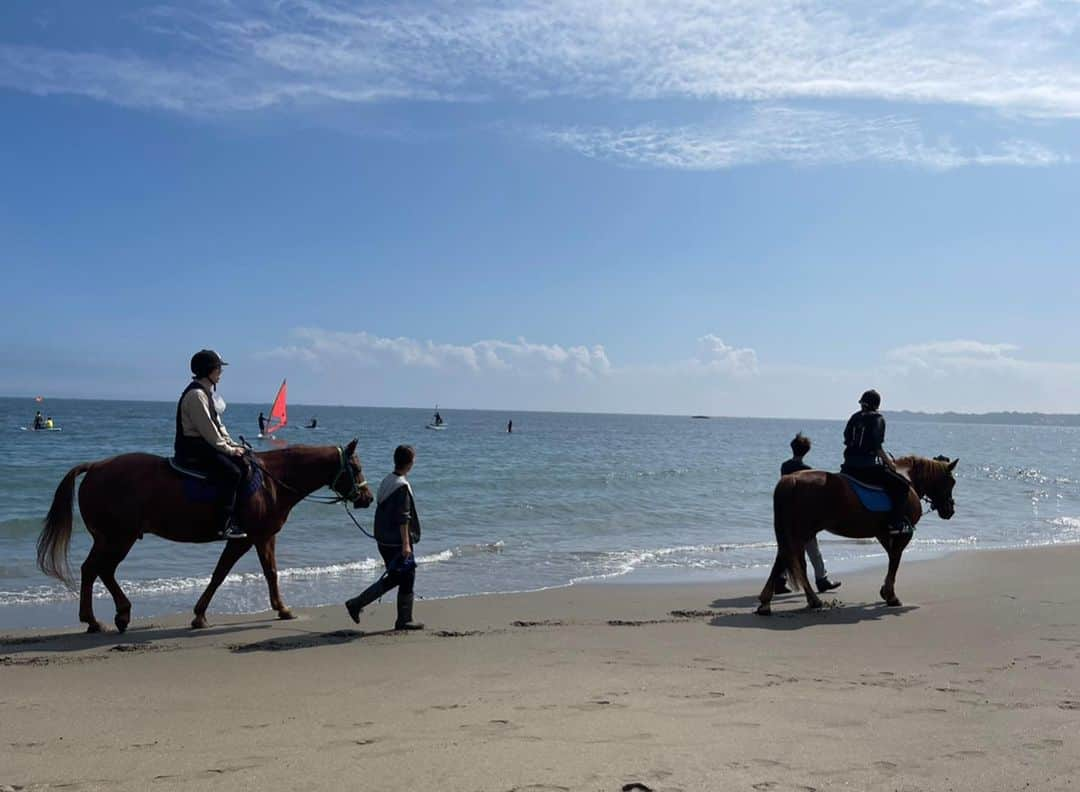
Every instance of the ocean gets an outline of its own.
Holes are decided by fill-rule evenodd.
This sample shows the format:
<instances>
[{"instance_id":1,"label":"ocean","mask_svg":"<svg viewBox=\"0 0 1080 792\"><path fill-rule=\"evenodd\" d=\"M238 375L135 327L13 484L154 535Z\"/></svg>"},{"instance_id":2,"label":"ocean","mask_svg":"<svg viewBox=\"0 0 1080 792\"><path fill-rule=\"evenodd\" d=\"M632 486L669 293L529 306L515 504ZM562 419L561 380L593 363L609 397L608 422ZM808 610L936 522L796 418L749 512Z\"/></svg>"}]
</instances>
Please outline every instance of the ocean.
<instances>
[{"instance_id":1,"label":"ocean","mask_svg":"<svg viewBox=\"0 0 1080 792\"><path fill-rule=\"evenodd\" d=\"M425 532L418 551L417 594L429 598L541 589L587 581L698 581L744 577L748 595L759 592L774 554L770 496L792 435L801 430L815 443L807 461L817 467L837 469L841 457L843 420L795 420L520 412L440 409L448 428L441 432L425 430L430 410L289 405L292 424L282 431L280 443L340 445L355 437L366 477L375 486L392 467L392 451L401 442L414 445L419 455L411 478ZM932 513L922 519L905 559L961 551L1080 541L1080 428L958 424L891 421L886 446L892 453L958 457L955 518L945 522ZM130 451L170 454L174 428L174 403L49 399L46 408L62 432L25 432L37 406L31 399L0 399L0 629L77 625L77 595L35 569L35 540L57 484L72 465ZM295 509L277 541L282 594L292 608L340 603L380 576L383 567L374 544L354 527L341 507L304 502ZM137 619L190 610L206 583L223 545L181 545L149 536L137 543L117 572ZM266 584L253 551L240 561L211 604L210 615L268 610ZM822 552L834 576L856 566L886 565L879 544L821 535ZM223 417L233 436L256 437L259 405L230 404ZM77 518L70 557L75 570L89 549L89 538ZM108 624L113 614L111 599L99 582L95 590L97 616ZM369 531L375 507L355 513ZM316 430L300 428L313 415L319 419ZM897 586L903 592L903 566Z\"/></svg>"}]
</instances>

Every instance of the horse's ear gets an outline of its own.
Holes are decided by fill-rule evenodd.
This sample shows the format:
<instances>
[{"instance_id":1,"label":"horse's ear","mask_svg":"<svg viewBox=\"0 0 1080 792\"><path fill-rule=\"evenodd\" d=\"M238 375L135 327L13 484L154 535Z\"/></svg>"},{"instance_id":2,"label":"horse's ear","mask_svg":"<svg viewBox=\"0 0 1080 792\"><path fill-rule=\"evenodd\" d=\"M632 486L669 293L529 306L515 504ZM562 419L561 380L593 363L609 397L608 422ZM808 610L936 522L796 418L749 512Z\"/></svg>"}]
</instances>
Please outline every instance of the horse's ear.
<instances>
[{"instance_id":1,"label":"horse's ear","mask_svg":"<svg viewBox=\"0 0 1080 792\"><path fill-rule=\"evenodd\" d=\"M358 438L353 438L347 446L345 450L346 455L350 456L355 453L355 450L358 443Z\"/></svg>"},{"instance_id":2,"label":"horse's ear","mask_svg":"<svg viewBox=\"0 0 1080 792\"><path fill-rule=\"evenodd\" d=\"M952 460L950 464L948 465L948 469L949 471L953 471L956 467L959 461L959 458Z\"/></svg>"}]
</instances>

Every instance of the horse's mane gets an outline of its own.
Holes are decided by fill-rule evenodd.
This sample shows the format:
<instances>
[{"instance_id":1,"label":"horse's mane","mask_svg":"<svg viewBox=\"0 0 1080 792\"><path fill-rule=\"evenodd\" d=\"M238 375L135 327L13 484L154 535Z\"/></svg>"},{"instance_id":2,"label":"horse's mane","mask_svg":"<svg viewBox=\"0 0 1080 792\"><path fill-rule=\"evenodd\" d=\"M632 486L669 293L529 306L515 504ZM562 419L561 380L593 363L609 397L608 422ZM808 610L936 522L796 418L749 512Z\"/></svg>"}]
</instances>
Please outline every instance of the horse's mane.
<instances>
[{"instance_id":1,"label":"horse's mane","mask_svg":"<svg viewBox=\"0 0 1080 792\"><path fill-rule=\"evenodd\" d=\"M896 467L908 470L908 476L912 483L918 482L925 483L939 476L947 467L946 462L912 455L908 455L894 459Z\"/></svg>"}]
</instances>

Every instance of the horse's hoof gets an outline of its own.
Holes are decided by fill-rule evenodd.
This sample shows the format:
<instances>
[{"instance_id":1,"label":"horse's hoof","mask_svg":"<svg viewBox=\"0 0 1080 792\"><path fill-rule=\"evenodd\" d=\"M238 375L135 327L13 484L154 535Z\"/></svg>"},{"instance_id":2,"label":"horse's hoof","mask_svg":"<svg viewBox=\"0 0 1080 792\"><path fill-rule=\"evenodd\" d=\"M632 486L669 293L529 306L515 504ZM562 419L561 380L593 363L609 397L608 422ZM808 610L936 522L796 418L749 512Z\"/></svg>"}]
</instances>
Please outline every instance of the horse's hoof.
<instances>
[{"instance_id":1,"label":"horse's hoof","mask_svg":"<svg viewBox=\"0 0 1080 792\"><path fill-rule=\"evenodd\" d=\"M885 586L882 586L879 592L880 597L884 600L888 602L891 596L888 594Z\"/></svg>"},{"instance_id":2,"label":"horse's hoof","mask_svg":"<svg viewBox=\"0 0 1080 792\"><path fill-rule=\"evenodd\" d=\"M130 621L130 607L124 611L118 612L115 617L114 620L115 625L120 633L125 633Z\"/></svg>"},{"instance_id":3,"label":"horse's hoof","mask_svg":"<svg viewBox=\"0 0 1080 792\"><path fill-rule=\"evenodd\" d=\"M761 604L756 610L754 614L762 616L771 616L771 607L765 604Z\"/></svg>"},{"instance_id":4,"label":"horse's hoof","mask_svg":"<svg viewBox=\"0 0 1080 792\"><path fill-rule=\"evenodd\" d=\"M200 615L195 618L191 623L192 629L198 629L207 628L209 625L207 620L205 616Z\"/></svg>"},{"instance_id":5,"label":"horse's hoof","mask_svg":"<svg viewBox=\"0 0 1080 792\"><path fill-rule=\"evenodd\" d=\"M281 620L292 620L296 618L296 617L290 609L286 608L278 611L278 618Z\"/></svg>"},{"instance_id":6,"label":"horse's hoof","mask_svg":"<svg viewBox=\"0 0 1080 792\"><path fill-rule=\"evenodd\" d=\"M896 597L894 596L886 600L887 606L892 607L898 607L902 606L902 602Z\"/></svg>"},{"instance_id":7,"label":"horse's hoof","mask_svg":"<svg viewBox=\"0 0 1080 792\"><path fill-rule=\"evenodd\" d=\"M88 623L86 633L97 633L102 632L102 626L99 622L95 620Z\"/></svg>"}]
</instances>

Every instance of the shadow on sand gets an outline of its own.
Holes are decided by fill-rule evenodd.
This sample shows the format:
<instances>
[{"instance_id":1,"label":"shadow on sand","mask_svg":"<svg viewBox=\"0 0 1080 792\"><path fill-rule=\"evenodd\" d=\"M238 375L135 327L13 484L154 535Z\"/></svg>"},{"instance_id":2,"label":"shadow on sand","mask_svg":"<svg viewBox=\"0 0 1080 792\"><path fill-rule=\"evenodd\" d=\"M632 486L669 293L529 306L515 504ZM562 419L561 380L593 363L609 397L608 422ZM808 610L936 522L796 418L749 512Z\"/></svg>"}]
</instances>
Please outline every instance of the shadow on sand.
<instances>
[{"instance_id":1,"label":"shadow on sand","mask_svg":"<svg viewBox=\"0 0 1080 792\"><path fill-rule=\"evenodd\" d=\"M257 642L229 645L229 651L239 654L264 651L269 652L286 651L349 643L363 638L396 634L395 630L364 631L349 629L326 632L306 632L301 634L270 638Z\"/></svg>"},{"instance_id":2,"label":"shadow on sand","mask_svg":"<svg viewBox=\"0 0 1080 792\"><path fill-rule=\"evenodd\" d=\"M717 615L708 621L711 626L729 628L744 628L789 631L828 625L847 624L881 620L902 615L918 609L915 605L891 607L882 602L870 603L847 603L837 599L823 599L824 605L821 609L813 610L796 605L804 603L803 595L781 595L773 599L773 611L771 616L758 616L753 610ZM716 599L710 606L715 609L738 607L756 608L759 599L755 596Z\"/></svg>"},{"instance_id":3,"label":"shadow on sand","mask_svg":"<svg viewBox=\"0 0 1080 792\"><path fill-rule=\"evenodd\" d=\"M279 623L275 620L258 622L236 622L195 630L186 626L164 628L152 625L130 627L124 634L111 630L98 633L70 632L22 636L0 636L0 655L74 653L103 648L118 652L129 651L147 651L160 648L159 643L177 640L184 640L257 630L268 629Z\"/></svg>"}]
</instances>

